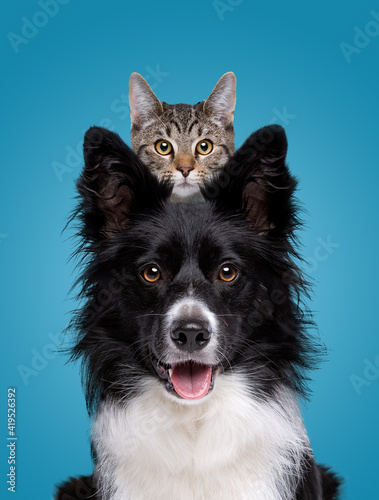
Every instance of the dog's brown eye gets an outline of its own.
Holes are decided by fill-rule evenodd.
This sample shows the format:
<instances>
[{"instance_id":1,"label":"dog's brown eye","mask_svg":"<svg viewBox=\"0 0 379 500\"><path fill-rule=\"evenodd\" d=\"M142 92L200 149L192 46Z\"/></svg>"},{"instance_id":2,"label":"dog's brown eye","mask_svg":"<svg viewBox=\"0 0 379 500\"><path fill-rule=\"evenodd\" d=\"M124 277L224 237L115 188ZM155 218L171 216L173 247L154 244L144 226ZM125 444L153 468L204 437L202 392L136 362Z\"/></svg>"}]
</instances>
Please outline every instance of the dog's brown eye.
<instances>
[{"instance_id":1,"label":"dog's brown eye","mask_svg":"<svg viewBox=\"0 0 379 500\"><path fill-rule=\"evenodd\" d=\"M160 140L155 144L155 148L158 153L162 155L167 155L171 153L172 151L172 146L170 142L164 140Z\"/></svg>"},{"instance_id":2,"label":"dog's brown eye","mask_svg":"<svg viewBox=\"0 0 379 500\"><path fill-rule=\"evenodd\" d=\"M159 269L156 265L149 265L141 273L144 280L150 283L154 283L158 281L161 277L161 273Z\"/></svg>"},{"instance_id":3,"label":"dog's brown eye","mask_svg":"<svg viewBox=\"0 0 379 500\"><path fill-rule=\"evenodd\" d=\"M206 155L210 153L213 149L213 145L211 141L207 140L203 140L199 142L196 147L196 151L202 155Z\"/></svg>"},{"instance_id":4,"label":"dog's brown eye","mask_svg":"<svg viewBox=\"0 0 379 500\"><path fill-rule=\"evenodd\" d=\"M225 282L231 282L235 280L238 276L238 272L236 268L233 266L229 264L224 264L221 268L219 272L219 279L220 279Z\"/></svg>"}]
</instances>

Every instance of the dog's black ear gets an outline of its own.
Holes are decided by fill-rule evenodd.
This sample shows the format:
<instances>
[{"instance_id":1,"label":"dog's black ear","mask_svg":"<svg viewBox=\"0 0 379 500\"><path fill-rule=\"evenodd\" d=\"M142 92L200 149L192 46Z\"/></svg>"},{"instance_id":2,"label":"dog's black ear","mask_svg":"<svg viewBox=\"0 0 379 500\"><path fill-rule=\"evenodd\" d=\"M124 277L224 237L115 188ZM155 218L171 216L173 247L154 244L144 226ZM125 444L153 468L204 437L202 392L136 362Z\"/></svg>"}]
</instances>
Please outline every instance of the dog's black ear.
<instances>
[{"instance_id":1,"label":"dog's black ear","mask_svg":"<svg viewBox=\"0 0 379 500\"><path fill-rule=\"evenodd\" d=\"M286 164L287 140L284 129L277 125L270 125L262 128L251 135L242 146L238 149L218 176L202 189L204 197L208 199L213 199L220 209L228 211L243 211L251 223L260 233L275 236L285 236L295 228L295 208L293 200L293 194L297 184L296 180L290 173Z\"/></svg>"},{"instance_id":2,"label":"dog's black ear","mask_svg":"<svg viewBox=\"0 0 379 500\"><path fill-rule=\"evenodd\" d=\"M77 185L79 193L82 198L81 211L87 238L96 240L106 237L125 228L132 212L141 208L146 210L169 196L171 188L167 185L162 184L138 158L135 154L122 140L117 134L100 127L92 127L86 132L84 140L84 152L85 166Z\"/></svg>"}]
</instances>

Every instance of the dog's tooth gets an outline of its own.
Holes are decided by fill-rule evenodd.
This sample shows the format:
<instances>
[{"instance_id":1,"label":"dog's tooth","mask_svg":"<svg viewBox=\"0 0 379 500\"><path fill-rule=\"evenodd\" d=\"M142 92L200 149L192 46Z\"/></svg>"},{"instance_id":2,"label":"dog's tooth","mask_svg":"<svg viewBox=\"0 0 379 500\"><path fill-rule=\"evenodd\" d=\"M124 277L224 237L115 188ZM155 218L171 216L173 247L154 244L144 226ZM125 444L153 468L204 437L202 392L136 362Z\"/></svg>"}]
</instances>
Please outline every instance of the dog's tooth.
<instances>
[{"instance_id":1,"label":"dog's tooth","mask_svg":"<svg viewBox=\"0 0 379 500\"><path fill-rule=\"evenodd\" d=\"M168 369L169 377L171 378L172 373L172 369L170 368Z\"/></svg>"}]
</instances>

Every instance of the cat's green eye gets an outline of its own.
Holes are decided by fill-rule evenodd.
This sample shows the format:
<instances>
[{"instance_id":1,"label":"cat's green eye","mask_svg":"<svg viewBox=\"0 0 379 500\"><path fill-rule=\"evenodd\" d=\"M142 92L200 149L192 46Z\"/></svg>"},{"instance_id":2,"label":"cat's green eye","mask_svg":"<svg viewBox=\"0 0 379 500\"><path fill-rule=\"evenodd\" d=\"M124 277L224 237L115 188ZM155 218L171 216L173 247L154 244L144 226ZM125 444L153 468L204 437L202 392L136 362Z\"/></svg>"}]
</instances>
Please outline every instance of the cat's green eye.
<instances>
[{"instance_id":1,"label":"cat's green eye","mask_svg":"<svg viewBox=\"0 0 379 500\"><path fill-rule=\"evenodd\" d=\"M202 155L206 155L210 153L213 149L213 145L211 141L207 140L202 140L197 144L196 149L197 152Z\"/></svg>"},{"instance_id":2,"label":"cat's green eye","mask_svg":"<svg viewBox=\"0 0 379 500\"><path fill-rule=\"evenodd\" d=\"M156 150L159 154L163 155L167 155L171 153L173 148L170 142L164 140L160 140L156 142L155 147Z\"/></svg>"}]
</instances>

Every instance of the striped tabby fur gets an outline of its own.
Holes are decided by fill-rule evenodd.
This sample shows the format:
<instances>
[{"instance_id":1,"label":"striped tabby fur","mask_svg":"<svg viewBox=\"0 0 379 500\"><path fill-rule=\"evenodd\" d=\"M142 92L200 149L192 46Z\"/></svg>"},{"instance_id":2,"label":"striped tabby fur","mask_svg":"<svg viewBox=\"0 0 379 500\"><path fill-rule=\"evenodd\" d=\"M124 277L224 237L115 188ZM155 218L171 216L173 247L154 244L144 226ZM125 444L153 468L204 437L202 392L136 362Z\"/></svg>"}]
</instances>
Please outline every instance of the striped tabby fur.
<instances>
[{"instance_id":1,"label":"striped tabby fur","mask_svg":"<svg viewBox=\"0 0 379 500\"><path fill-rule=\"evenodd\" d=\"M199 186L224 165L234 152L234 135L233 122L236 97L236 78L230 71L221 77L208 99L194 105L180 104L170 105L158 99L144 78L136 72L131 75L129 83L129 98L132 124L131 135L132 147L139 157L160 178L174 183L173 199L185 201L201 200ZM208 154L201 154L196 146L203 141L210 141L212 148ZM166 155L158 151L157 144L163 140L172 151Z\"/></svg>"}]
</instances>

